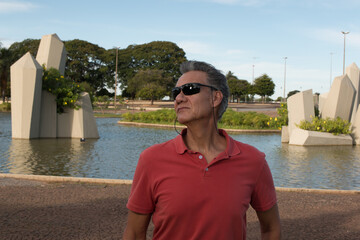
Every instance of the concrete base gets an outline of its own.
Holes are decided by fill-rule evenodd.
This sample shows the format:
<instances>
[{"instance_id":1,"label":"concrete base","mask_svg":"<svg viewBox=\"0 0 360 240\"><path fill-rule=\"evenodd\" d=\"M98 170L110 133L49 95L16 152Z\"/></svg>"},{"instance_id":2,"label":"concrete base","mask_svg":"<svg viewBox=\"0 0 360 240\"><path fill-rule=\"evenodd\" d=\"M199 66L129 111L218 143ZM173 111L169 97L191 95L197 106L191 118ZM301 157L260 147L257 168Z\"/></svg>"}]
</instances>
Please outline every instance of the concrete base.
<instances>
[{"instance_id":1,"label":"concrete base","mask_svg":"<svg viewBox=\"0 0 360 240\"><path fill-rule=\"evenodd\" d=\"M284 143L288 143L289 141L289 133L288 126L282 126L281 133L281 142Z\"/></svg>"},{"instance_id":2,"label":"concrete base","mask_svg":"<svg viewBox=\"0 0 360 240\"><path fill-rule=\"evenodd\" d=\"M57 136L57 108L55 100L56 96L52 94L47 91L43 90L42 92L41 107L40 128L40 138L56 138Z\"/></svg>"},{"instance_id":3,"label":"concrete base","mask_svg":"<svg viewBox=\"0 0 360 240\"><path fill-rule=\"evenodd\" d=\"M77 103L82 107L78 110L72 109L65 109L65 112L61 114L58 114L58 119L57 136L60 138L99 138L96 122L94 117L90 98L88 93L81 93L81 96Z\"/></svg>"},{"instance_id":4,"label":"concrete base","mask_svg":"<svg viewBox=\"0 0 360 240\"><path fill-rule=\"evenodd\" d=\"M314 146L338 145L353 145L353 140L351 136L349 135L344 135L342 134L337 136L330 133L302 130L304 129L302 129L297 128L292 131L289 142L290 145Z\"/></svg>"}]
</instances>

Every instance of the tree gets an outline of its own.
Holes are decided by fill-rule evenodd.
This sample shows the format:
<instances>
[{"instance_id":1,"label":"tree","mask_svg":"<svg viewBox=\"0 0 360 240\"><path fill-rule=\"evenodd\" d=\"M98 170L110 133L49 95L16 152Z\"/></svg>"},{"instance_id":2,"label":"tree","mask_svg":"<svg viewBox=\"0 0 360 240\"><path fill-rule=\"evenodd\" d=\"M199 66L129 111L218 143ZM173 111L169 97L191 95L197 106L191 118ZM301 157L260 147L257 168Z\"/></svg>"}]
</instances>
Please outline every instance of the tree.
<instances>
[{"instance_id":1,"label":"tree","mask_svg":"<svg viewBox=\"0 0 360 240\"><path fill-rule=\"evenodd\" d=\"M167 95L167 91L166 87L172 80L170 77L165 75L164 71L155 69L149 69L145 70L140 70L133 78L129 80L128 85L128 92L135 95L137 97L145 99L151 100L151 105L155 99L160 99Z\"/></svg>"},{"instance_id":2,"label":"tree","mask_svg":"<svg viewBox=\"0 0 360 240\"><path fill-rule=\"evenodd\" d=\"M30 52L33 57L36 57L38 50L40 42L40 39L26 39L21 42L16 42L12 44L9 48L12 54L12 61L15 62L23 56L28 52Z\"/></svg>"},{"instance_id":3,"label":"tree","mask_svg":"<svg viewBox=\"0 0 360 240\"><path fill-rule=\"evenodd\" d=\"M1 44L0 46L0 93L3 102L5 101L5 97L10 95L7 92L7 89L8 91L10 76L9 78L10 71L10 67L13 61L12 59L12 55L10 50L6 48L1 47Z\"/></svg>"},{"instance_id":4,"label":"tree","mask_svg":"<svg viewBox=\"0 0 360 240\"><path fill-rule=\"evenodd\" d=\"M235 76L233 74L230 70L226 75L226 77L228 82L230 93L234 102L234 98L237 98L239 102L240 97L246 95L249 93L249 88L250 84L248 81L244 80L240 80Z\"/></svg>"},{"instance_id":5,"label":"tree","mask_svg":"<svg viewBox=\"0 0 360 240\"><path fill-rule=\"evenodd\" d=\"M275 85L271 78L266 74L263 74L263 75L255 79L254 84L254 88L255 94L257 94L261 96L264 103L265 96L270 96L274 94L274 91Z\"/></svg>"},{"instance_id":6,"label":"tree","mask_svg":"<svg viewBox=\"0 0 360 240\"><path fill-rule=\"evenodd\" d=\"M124 49L119 50L118 57L118 68L119 80L121 84L121 89L131 97L136 97L132 95L134 92L127 89L130 80L141 70L146 70L150 69L153 70L157 69L163 71L163 76L171 78L171 81L167 82L164 86L166 90L166 94L169 95L172 88L176 83L177 80L181 75L179 67L182 62L186 61L185 52L174 43L165 41L156 41L139 45L131 45Z\"/></svg>"},{"instance_id":7,"label":"tree","mask_svg":"<svg viewBox=\"0 0 360 240\"><path fill-rule=\"evenodd\" d=\"M66 64L65 75L72 79L73 81L81 83L82 82L86 82L93 88L95 92L100 90L104 88L104 87L113 88L114 69L111 68L111 64L112 58L111 54L103 48L96 45L83 40L75 39L76 40L66 41L65 46L67 53L67 59Z\"/></svg>"},{"instance_id":8,"label":"tree","mask_svg":"<svg viewBox=\"0 0 360 240\"><path fill-rule=\"evenodd\" d=\"M294 94L301 92L298 90L295 90L291 91L287 94L287 98L291 97L289 96L296 95Z\"/></svg>"}]
</instances>

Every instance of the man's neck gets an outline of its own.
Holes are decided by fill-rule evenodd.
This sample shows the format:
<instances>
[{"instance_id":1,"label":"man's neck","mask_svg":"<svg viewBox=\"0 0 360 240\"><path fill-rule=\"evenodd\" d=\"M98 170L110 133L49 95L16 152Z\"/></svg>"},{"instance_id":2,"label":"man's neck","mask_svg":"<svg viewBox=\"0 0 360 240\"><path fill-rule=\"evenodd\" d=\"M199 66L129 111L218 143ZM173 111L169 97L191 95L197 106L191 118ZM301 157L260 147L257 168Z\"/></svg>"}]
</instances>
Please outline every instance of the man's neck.
<instances>
[{"instance_id":1,"label":"man's neck","mask_svg":"<svg viewBox=\"0 0 360 240\"><path fill-rule=\"evenodd\" d=\"M220 153L226 149L226 140L224 136L220 135L214 122L210 121L211 122L197 122L187 126L188 127L186 135L183 138L186 145L190 150L204 154L207 158L208 161L210 161Z\"/></svg>"}]
</instances>

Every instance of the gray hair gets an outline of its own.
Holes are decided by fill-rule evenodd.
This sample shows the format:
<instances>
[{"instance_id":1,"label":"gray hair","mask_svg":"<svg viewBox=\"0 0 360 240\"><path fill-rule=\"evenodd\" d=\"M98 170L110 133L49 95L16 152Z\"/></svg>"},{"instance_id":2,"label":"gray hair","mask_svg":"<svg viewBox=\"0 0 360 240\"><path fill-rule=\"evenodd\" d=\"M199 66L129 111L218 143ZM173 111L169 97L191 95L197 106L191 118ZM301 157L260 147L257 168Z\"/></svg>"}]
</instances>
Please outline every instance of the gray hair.
<instances>
[{"instance_id":1,"label":"gray hair","mask_svg":"<svg viewBox=\"0 0 360 240\"><path fill-rule=\"evenodd\" d=\"M198 61L185 61L187 62L183 62L180 66L180 72L183 74L190 71L201 71L206 73L207 75L207 80L210 85L218 89L222 92L223 96L222 102L220 104L218 114L218 122L221 119L223 114L226 110L228 106L229 91L229 87L225 75L219 70L210 64L204 62Z\"/></svg>"}]
</instances>

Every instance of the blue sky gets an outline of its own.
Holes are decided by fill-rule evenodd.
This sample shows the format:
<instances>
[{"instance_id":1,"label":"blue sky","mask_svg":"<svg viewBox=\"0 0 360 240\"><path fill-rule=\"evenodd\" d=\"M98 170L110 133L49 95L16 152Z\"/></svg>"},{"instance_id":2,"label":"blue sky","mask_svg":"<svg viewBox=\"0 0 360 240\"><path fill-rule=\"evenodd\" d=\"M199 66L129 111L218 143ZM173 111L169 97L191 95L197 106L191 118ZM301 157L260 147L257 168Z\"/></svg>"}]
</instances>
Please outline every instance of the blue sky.
<instances>
[{"instance_id":1,"label":"blue sky","mask_svg":"<svg viewBox=\"0 0 360 240\"><path fill-rule=\"evenodd\" d=\"M46 0L18 1L0 1L0 41L5 47L28 38L39 39L44 35L55 33L63 40L82 39L108 49L115 47L125 48L131 44L141 44L159 40L174 42L185 51L188 59L206 61L225 72L232 71L238 78L252 81L253 69L255 78L265 73L271 77L276 85L274 98L283 95L285 65L284 57L286 57L286 91L311 89L315 92L324 93L329 91L331 78L342 75L343 61L344 35L340 31L351 31L346 37L346 66L354 62L360 67L360 1L356 0L192 0L126 0L110 1L74 0L50 1Z\"/></svg>"}]
</instances>

